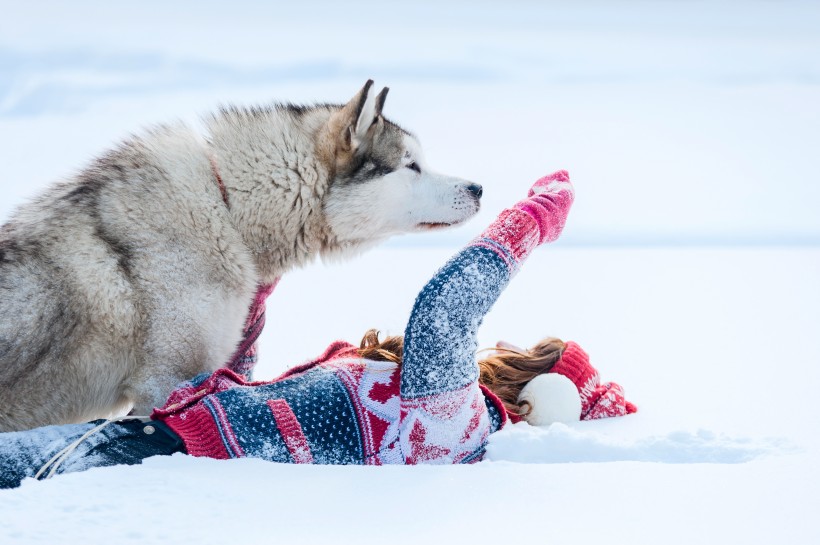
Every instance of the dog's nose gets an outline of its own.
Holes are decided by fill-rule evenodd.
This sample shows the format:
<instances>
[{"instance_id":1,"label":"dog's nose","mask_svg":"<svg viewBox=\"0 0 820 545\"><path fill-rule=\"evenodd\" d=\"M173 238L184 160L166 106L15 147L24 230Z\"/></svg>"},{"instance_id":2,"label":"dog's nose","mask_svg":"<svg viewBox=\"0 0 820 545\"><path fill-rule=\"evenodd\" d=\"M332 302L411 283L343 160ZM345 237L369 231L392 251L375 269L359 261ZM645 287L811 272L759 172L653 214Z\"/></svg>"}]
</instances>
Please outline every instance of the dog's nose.
<instances>
[{"instance_id":1,"label":"dog's nose","mask_svg":"<svg viewBox=\"0 0 820 545\"><path fill-rule=\"evenodd\" d=\"M483 189L481 185L473 183L471 183L466 186L467 190L475 196L475 198L480 199L483 193Z\"/></svg>"}]
</instances>

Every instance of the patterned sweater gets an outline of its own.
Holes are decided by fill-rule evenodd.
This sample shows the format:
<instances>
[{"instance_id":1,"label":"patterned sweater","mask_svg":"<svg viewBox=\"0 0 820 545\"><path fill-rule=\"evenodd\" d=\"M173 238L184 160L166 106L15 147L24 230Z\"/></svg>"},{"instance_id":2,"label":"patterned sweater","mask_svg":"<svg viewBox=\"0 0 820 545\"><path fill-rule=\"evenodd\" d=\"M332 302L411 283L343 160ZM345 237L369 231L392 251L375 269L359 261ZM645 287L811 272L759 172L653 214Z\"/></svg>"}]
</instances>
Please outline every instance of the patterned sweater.
<instances>
[{"instance_id":1,"label":"patterned sweater","mask_svg":"<svg viewBox=\"0 0 820 545\"><path fill-rule=\"evenodd\" d=\"M520 264L539 242L539 226L535 219L521 209L508 209L482 234L442 267L417 296L407 327L402 365L362 359L353 345L340 341L331 344L318 359L290 370L273 381L251 382L227 367L178 385L162 408L156 409L151 417L163 421L181 437L189 454L216 458L257 457L276 462L342 464L470 463L482 459L489 434L501 428L508 418L501 402L478 383L479 372L474 355L477 348L476 334L479 325Z\"/></svg>"}]
</instances>

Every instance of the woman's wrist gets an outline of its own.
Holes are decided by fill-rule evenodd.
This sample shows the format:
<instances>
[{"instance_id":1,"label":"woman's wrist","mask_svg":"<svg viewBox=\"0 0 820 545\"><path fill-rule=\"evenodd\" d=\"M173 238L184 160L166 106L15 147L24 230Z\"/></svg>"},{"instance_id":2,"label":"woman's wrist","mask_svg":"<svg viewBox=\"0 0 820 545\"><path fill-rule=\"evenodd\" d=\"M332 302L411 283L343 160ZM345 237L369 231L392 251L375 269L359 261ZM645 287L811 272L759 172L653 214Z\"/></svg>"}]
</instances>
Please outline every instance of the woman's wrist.
<instances>
[{"instance_id":1,"label":"woman's wrist","mask_svg":"<svg viewBox=\"0 0 820 545\"><path fill-rule=\"evenodd\" d=\"M525 211L515 208L510 208L502 211L494 222L493 221L472 244L490 248L500 255L507 262L511 269L515 269L540 242L540 229L535 219Z\"/></svg>"}]
</instances>

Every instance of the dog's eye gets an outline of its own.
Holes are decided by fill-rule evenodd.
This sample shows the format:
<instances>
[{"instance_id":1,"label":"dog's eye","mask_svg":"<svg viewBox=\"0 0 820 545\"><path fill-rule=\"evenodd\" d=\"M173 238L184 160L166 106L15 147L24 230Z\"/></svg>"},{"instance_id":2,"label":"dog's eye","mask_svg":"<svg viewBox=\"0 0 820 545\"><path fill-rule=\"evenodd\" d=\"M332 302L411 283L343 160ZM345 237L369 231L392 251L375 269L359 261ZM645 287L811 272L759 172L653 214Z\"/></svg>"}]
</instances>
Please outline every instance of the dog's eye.
<instances>
[{"instance_id":1,"label":"dog's eye","mask_svg":"<svg viewBox=\"0 0 820 545\"><path fill-rule=\"evenodd\" d=\"M408 164L407 163L406 167L420 174L421 170L420 168L416 162L412 162Z\"/></svg>"}]
</instances>

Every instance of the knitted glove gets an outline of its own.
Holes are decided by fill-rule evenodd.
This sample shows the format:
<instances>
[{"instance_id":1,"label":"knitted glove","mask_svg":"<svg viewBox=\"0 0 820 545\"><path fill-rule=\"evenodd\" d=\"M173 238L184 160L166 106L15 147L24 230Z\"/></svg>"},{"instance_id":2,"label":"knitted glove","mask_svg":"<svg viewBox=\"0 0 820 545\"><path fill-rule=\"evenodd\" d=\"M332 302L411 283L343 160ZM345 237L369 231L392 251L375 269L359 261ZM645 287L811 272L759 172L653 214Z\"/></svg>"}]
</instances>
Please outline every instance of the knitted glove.
<instances>
[{"instance_id":1,"label":"knitted glove","mask_svg":"<svg viewBox=\"0 0 820 545\"><path fill-rule=\"evenodd\" d=\"M586 401L582 401L582 407L588 407L586 411L582 410L582 420L591 420L595 419L619 416L634 413L637 409L635 405L625 400L623 388L616 383L610 382L597 386L593 392L587 397Z\"/></svg>"},{"instance_id":2,"label":"knitted glove","mask_svg":"<svg viewBox=\"0 0 820 545\"><path fill-rule=\"evenodd\" d=\"M564 226L568 212L574 198L574 192L567 173L562 170L539 179L529 191L529 196L512 207L502 211L493 223L488 226L471 244L482 246L497 252L508 264L512 271L516 271L519 265L539 244L554 240L559 236Z\"/></svg>"},{"instance_id":3,"label":"knitted glove","mask_svg":"<svg viewBox=\"0 0 820 545\"><path fill-rule=\"evenodd\" d=\"M517 203L514 207L527 213L537 222L540 231L539 244L556 240L560 235L564 227L569 210L574 200L574 190L566 170L561 170L540 178L530 189L527 198Z\"/></svg>"}]
</instances>

